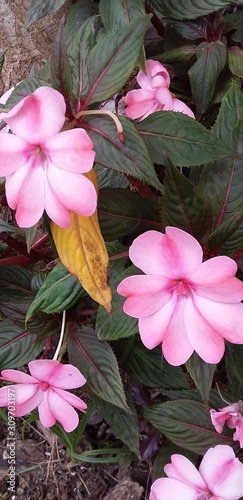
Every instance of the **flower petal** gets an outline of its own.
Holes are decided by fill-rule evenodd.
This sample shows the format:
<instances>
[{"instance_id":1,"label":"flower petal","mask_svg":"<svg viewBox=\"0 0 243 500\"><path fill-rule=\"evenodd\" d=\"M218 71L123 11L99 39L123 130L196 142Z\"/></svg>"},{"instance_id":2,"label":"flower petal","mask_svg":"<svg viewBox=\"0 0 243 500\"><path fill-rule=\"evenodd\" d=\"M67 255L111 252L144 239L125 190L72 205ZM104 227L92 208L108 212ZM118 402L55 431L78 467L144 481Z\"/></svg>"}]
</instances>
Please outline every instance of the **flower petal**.
<instances>
[{"instance_id":1,"label":"flower petal","mask_svg":"<svg viewBox=\"0 0 243 500\"><path fill-rule=\"evenodd\" d=\"M176 366L180 365L186 362L194 351L194 349L190 342L188 338L187 331L185 327L184 318L184 309L186 304L189 299L182 295L178 297L177 304L167 328L163 341L162 346L163 353L166 359L171 365Z\"/></svg>"},{"instance_id":2,"label":"flower petal","mask_svg":"<svg viewBox=\"0 0 243 500\"><path fill-rule=\"evenodd\" d=\"M135 119L139 118L144 117L154 112L163 109L157 102L154 96L154 91L147 91L140 89L136 89L128 92L125 98L126 110L126 115L130 118Z\"/></svg>"},{"instance_id":3,"label":"flower petal","mask_svg":"<svg viewBox=\"0 0 243 500\"><path fill-rule=\"evenodd\" d=\"M191 486L182 483L174 479L166 478L157 479L152 485L150 495L148 500L173 500L177 499L184 500L199 500L199 496L198 491Z\"/></svg>"},{"instance_id":4,"label":"flower petal","mask_svg":"<svg viewBox=\"0 0 243 500\"><path fill-rule=\"evenodd\" d=\"M208 363L218 363L221 359L224 353L225 348L224 344L224 340L217 329L214 328L210 321L207 321L198 306L198 302L205 299L199 298L195 300L195 294L193 298L188 300L185 305L184 316L185 326L190 343L194 349L202 359Z\"/></svg>"},{"instance_id":5,"label":"flower petal","mask_svg":"<svg viewBox=\"0 0 243 500\"><path fill-rule=\"evenodd\" d=\"M47 178L55 194L66 209L85 216L90 216L95 212L97 205L97 194L94 186L90 180L81 174L76 174L57 168L53 164L49 164L47 172Z\"/></svg>"},{"instance_id":6,"label":"flower petal","mask_svg":"<svg viewBox=\"0 0 243 500\"><path fill-rule=\"evenodd\" d=\"M224 445L220 445L209 449L205 455L199 467L199 471L208 487L211 492L216 496L222 497L226 500L239 500L243 495L243 464L236 458L233 450L230 446Z\"/></svg>"},{"instance_id":7,"label":"flower petal","mask_svg":"<svg viewBox=\"0 0 243 500\"><path fill-rule=\"evenodd\" d=\"M51 163L57 167L73 173L87 173L93 166L95 155L93 148L93 143L84 129L74 129L62 132L46 140L43 146L43 149L48 156Z\"/></svg>"},{"instance_id":8,"label":"flower petal","mask_svg":"<svg viewBox=\"0 0 243 500\"><path fill-rule=\"evenodd\" d=\"M193 293L193 303L199 314L197 316L201 315L204 320L215 333L217 335L221 336L232 343L241 344L243 343L243 303L235 304L230 304L214 302L200 297ZM207 343L206 338L204 338L204 342ZM188 324L190 317L188 315ZM189 327L189 323L187 327Z\"/></svg>"},{"instance_id":9,"label":"flower petal","mask_svg":"<svg viewBox=\"0 0 243 500\"><path fill-rule=\"evenodd\" d=\"M67 391L60 389L56 389L57 388L54 389L56 393L71 405L83 412L85 412L87 408L87 404L81 399L74 394L71 393Z\"/></svg>"},{"instance_id":10,"label":"flower petal","mask_svg":"<svg viewBox=\"0 0 243 500\"><path fill-rule=\"evenodd\" d=\"M38 359L40 360L33 360L28 363L28 367L31 374L34 378L40 382L47 382L49 385L51 377L55 377L55 374L58 373L59 367L60 367L60 363L56 360Z\"/></svg>"},{"instance_id":11,"label":"flower petal","mask_svg":"<svg viewBox=\"0 0 243 500\"><path fill-rule=\"evenodd\" d=\"M7 133L0 135L0 161L1 159L0 168L0 176L8 176L12 174L22 167L27 163L31 153L33 150L33 146L28 143L24 140L19 137Z\"/></svg>"},{"instance_id":12,"label":"flower petal","mask_svg":"<svg viewBox=\"0 0 243 500\"><path fill-rule=\"evenodd\" d=\"M41 158L35 156L30 159L27 165L6 179L6 194L8 202L11 208L16 208L16 220L19 226L27 228L36 224L42 215L44 210L44 176Z\"/></svg>"},{"instance_id":13,"label":"flower petal","mask_svg":"<svg viewBox=\"0 0 243 500\"><path fill-rule=\"evenodd\" d=\"M170 299L172 295L170 280L157 276L138 275L125 278L119 285L117 290L120 295L128 297L123 306L123 309L125 313L133 317L142 317L150 315L162 308ZM174 284L173 280L171 284Z\"/></svg>"},{"instance_id":14,"label":"flower petal","mask_svg":"<svg viewBox=\"0 0 243 500\"><path fill-rule=\"evenodd\" d=\"M13 412L15 416L22 416L30 412L37 407L40 402L42 398L43 393L39 389L38 384L25 384L6 386L0 389L0 406L8 406L9 400L9 389L15 392L15 400L14 398L15 405L15 409Z\"/></svg>"},{"instance_id":15,"label":"flower petal","mask_svg":"<svg viewBox=\"0 0 243 500\"><path fill-rule=\"evenodd\" d=\"M50 388L47 392L43 392L43 398L38 407L39 418L42 425L47 428L51 427L56 423L57 419L54 414L53 414L49 404L49 398Z\"/></svg>"},{"instance_id":16,"label":"flower petal","mask_svg":"<svg viewBox=\"0 0 243 500\"><path fill-rule=\"evenodd\" d=\"M143 343L148 349L152 349L162 342L166 333L168 326L176 306L177 300L177 295L178 294L174 293L171 298L163 308L151 315L143 318L139 318L139 323L138 321L139 328L139 332Z\"/></svg>"},{"instance_id":17,"label":"flower petal","mask_svg":"<svg viewBox=\"0 0 243 500\"><path fill-rule=\"evenodd\" d=\"M155 231L148 231L137 237L131 246L129 252L129 256L133 263L145 273L167 277L173 279L181 279L198 267L202 261L202 248L195 238L184 231L174 227L166 227L166 235Z\"/></svg>"},{"instance_id":18,"label":"flower petal","mask_svg":"<svg viewBox=\"0 0 243 500\"><path fill-rule=\"evenodd\" d=\"M163 110L166 109L172 109L173 105L174 99L172 94L167 87L158 87L160 88L156 89L155 96L156 100L163 106Z\"/></svg>"},{"instance_id":19,"label":"flower petal","mask_svg":"<svg viewBox=\"0 0 243 500\"><path fill-rule=\"evenodd\" d=\"M138 83L143 89L148 90L152 89L152 85L154 82L154 86L165 85L169 88L170 82L170 77L168 72L164 66L160 62L152 60L146 60L146 75L141 69L138 73L136 78Z\"/></svg>"},{"instance_id":20,"label":"flower petal","mask_svg":"<svg viewBox=\"0 0 243 500\"><path fill-rule=\"evenodd\" d=\"M50 376L49 380L49 384L55 388L66 389L72 389L80 387L86 383L86 379L76 367L70 364L64 364L59 363L59 365L54 373Z\"/></svg>"},{"instance_id":21,"label":"flower petal","mask_svg":"<svg viewBox=\"0 0 243 500\"><path fill-rule=\"evenodd\" d=\"M66 432L71 432L77 427L79 422L79 418L77 413L71 405L65 400L56 392L50 388L47 398L50 411L54 418L60 422ZM43 412L42 415L43 418Z\"/></svg>"},{"instance_id":22,"label":"flower petal","mask_svg":"<svg viewBox=\"0 0 243 500\"><path fill-rule=\"evenodd\" d=\"M204 491L207 493L208 489L202 478L200 474L196 468L185 456L177 454L173 454L171 457L171 463L164 466L164 470L166 474L169 478L175 479L183 483L190 485L196 489L200 491Z\"/></svg>"},{"instance_id":23,"label":"flower petal","mask_svg":"<svg viewBox=\"0 0 243 500\"><path fill-rule=\"evenodd\" d=\"M21 371L13 369L6 369L1 372L1 376L0 379L3 380L12 382L28 384L35 383L37 382L37 380L31 376Z\"/></svg>"},{"instance_id":24,"label":"flower petal","mask_svg":"<svg viewBox=\"0 0 243 500\"><path fill-rule=\"evenodd\" d=\"M46 212L50 219L58 225L63 228L69 228L71 220L70 217L70 211L65 208L53 190L47 178L45 180L45 208Z\"/></svg>"},{"instance_id":25,"label":"flower petal","mask_svg":"<svg viewBox=\"0 0 243 500\"><path fill-rule=\"evenodd\" d=\"M172 106L168 105L170 104L165 105L164 111L165 110L171 110L177 112L181 112L185 114L194 119L195 119L195 116L191 109L183 102L180 100L176 98L173 98Z\"/></svg>"},{"instance_id":26,"label":"flower petal","mask_svg":"<svg viewBox=\"0 0 243 500\"><path fill-rule=\"evenodd\" d=\"M42 86L26 97L13 107L11 111L5 113L3 118L10 126L12 131L17 135L34 145L39 145L48 138L58 133L62 127L65 121L65 116L66 106L62 94L50 87Z\"/></svg>"}]
</instances>

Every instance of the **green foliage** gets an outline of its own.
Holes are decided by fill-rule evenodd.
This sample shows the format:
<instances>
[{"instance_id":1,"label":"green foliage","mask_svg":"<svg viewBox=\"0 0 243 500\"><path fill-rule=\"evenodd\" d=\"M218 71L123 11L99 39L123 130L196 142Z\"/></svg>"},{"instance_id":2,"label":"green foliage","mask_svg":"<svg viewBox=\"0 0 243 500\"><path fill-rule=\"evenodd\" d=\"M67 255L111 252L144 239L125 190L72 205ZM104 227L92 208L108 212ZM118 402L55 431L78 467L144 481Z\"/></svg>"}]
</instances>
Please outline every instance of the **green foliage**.
<instances>
[{"instance_id":1,"label":"green foliage","mask_svg":"<svg viewBox=\"0 0 243 500\"><path fill-rule=\"evenodd\" d=\"M31 3L26 14L26 18L25 25L27 29L33 22L34 22L43 17L47 15L55 12L64 4L66 0L31 0Z\"/></svg>"}]
</instances>

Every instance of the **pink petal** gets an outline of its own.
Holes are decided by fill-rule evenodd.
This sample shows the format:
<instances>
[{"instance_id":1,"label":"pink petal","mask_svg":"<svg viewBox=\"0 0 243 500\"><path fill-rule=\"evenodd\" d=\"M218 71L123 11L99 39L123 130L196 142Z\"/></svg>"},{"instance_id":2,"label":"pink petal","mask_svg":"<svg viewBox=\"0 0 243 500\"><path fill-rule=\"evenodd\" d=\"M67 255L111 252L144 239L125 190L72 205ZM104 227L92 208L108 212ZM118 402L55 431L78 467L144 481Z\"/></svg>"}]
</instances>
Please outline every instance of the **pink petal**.
<instances>
[{"instance_id":1,"label":"pink petal","mask_svg":"<svg viewBox=\"0 0 243 500\"><path fill-rule=\"evenodd\" d=\"M47 392L43 392L43 398L38 407L39 418L42 425L47 428L51 427L56 423L57 419L54 415L50 407L49 402L49 398L50 388Z\"/></svg>"},{"instance_id":2,"label":"pink petal","mask_svg":"<svg viewBox=\"0 0 243 500\"><path fill-rule=\"evenodd\" d=\"M55 392L67 402L71 405L83 412L85 412L87 408L87 404L85 402L75 395L67 391L60 389L56 389L55 387Z\"/></svg>"},{"instance_id":3,"label":"pink petal","mask_svg":"<svg viewBox=\"0 0 243 500\"><path fill-rule=\"evenodd\" d=\"M233 440L235 441L239 441L240 445L240 448L243 448L243 420L236 428L236 430L233 436Z\"/></svg>"},{"instance_id":4,"label":"pink petal","mask_svg":"<svg viewBox=\"0 0 243 500\"><path fill-rule=\"evenodd\" d=\"M53 165L49 164L47 172L47 179L59 200L67 210L89 217L95 212L97 204L97 196L95 188L91 181L82 174L76 174L57 168Z\"/></svg>"},{"instance_id":5,"label":"pink petal","mask_svg":"<svg viewBox=\"0 0 243 500\"><path fill-rule=\"evenodd\" d=\"M191 486L185 484L173 479L167 478L160 478L155 481L152 485L149 500L197 500L205 498L206 499L206 495L205 497L199 497L198 491Z\"/></svg>"},{"instance_id":6,"label":"pink petal","mask_svg":"<svg viewBox=\"0 0 243 500\"><path fill-rule=\"evenodd\" d=\"M140 318L138 323L139 327L139 332L143 343L148 349L152 349L163 341L165 335L172 316L176 306L177 300L177 293L174 293L171 298L163 308L151 315L143 318Z\"/></svg>"},{"instance_id":7,"label":"pink petal","mask_svg":"<svg viewBox=\"0 0 243 500\"><path fill-rule=\"evenodd\" d=\"M163 353L166 359L171 365L176 366L180 365L186 362L194 351L194 349L189 340L185 326L184 319L184 310L186 303L188 299L184 296L178 296L177 304L167 328L163 341L162 346Z\"/></svg>"},{"instance_id":8,"label":"pink petal","mask_svg":"<svg viewBox=\"0 0 243 500\"><path fill-rule=\"evenodd\" d=\"M224 424L227 420L229 416L228 413L218 412L216 410L212 409L210 411L210 416L213 424L215 428L218 433L222 433L224 425Z\"/></svg>"},{"instance_id":9,"label":"pink petal","mask_svg":"<svg viewBox=\"0 0 243 500\"><path fill-rule=\"evenodd\" d=\"M201 263L202 259L202 248L195 238L184 231L174 227L166 227L166 235L155 231L147 231L135 239L129 251L129 255L133 263L145 273L157 275L174 279L181 279L198 267Z\"/></svg>"},{"instance_id":10,"label":"pink petal","mask_svg":"<svg viewBox=\"0 0 243 500\"><path fill-rule=\"evenodd\" d=\"M168 109L172 109L174 99L172 94L167 87L161 87L157 89L156 88L155 96L156 100L162 105L163 105L163 110Z\"/></svg>"},{"instance_id":11,"label":"pink petal","mask_svg":"<svg viewBox=\"0 0 243 500\"><path fill-rule=\"evenodd\" d=\"M184 316L185 326L189 341L193 348L203 360L209 363L218 363L221 359L224 353L224 340L220 334L220 332L214 328L210 321L207 321L198 306L198 302L205 299L198 298L196 301L194 295L192 299L188 298L185 305Z\"/></svg>"},{"instance_id":12,"label":"pink petal","mask_svg":"<svg viewBox=\"0 0 243 500\"><path fill-rule=\"evenodd\" d=\"M39 359L37 360L33 360L28 363L28 367L31 374L34 378L40 382L45 382L49 383L51 377L55 376L55 373L59 371L60 363L55 360Z\"/></svg>"},{"instance_id":13,"label":"pink petal","mask_svg":"<svg viewBox=\"0 0 243 500\"><path fill-rule=\"evenodd\" d=\"M128 297L123 306L124 313L137 318L150 315L162 308L171 298L172 293L169 279L164 279L158 276L137 275L139 276L132 276L125 279L120 283L117 289L118 293L123 296L128 296Z\"/></svg>"},{"instance_id":14,"label":"pink petal","mask_svg":"<svg viewBox=\"0 0 243 500\"><path fill-rule=\"evenodd\" d=\"M146 69L147 75L142 71L140 70L137 76L137 81L140 86L141 87L146 90L150 90L152 87L152 82L156 83L156 86L161 85L166 85L168 88L170 84L170 77L168 72L166 69L160 62L152 60L147 60L146 63ZM159 81L155 78L160 77Z\"/></svg>"},{"instance_id":15,"label":"pink petal","mask_svg":"<svg viewBox=\"0 0 243 500\"><path fill-rule=\"evenodd\" d=\"M0 168L0 176L8 176L12 174L22 167L27 163L32 151L33 151L33 146L28 143L24 140L19 137L15 136L11 134L0 134L0 161L1 159Z\"/></svg>"},{"instance_id":16,"label":"pink petal","mask_svg":"<svg viewBox=\"0 0 243 500\"><path fill-rule=\"evenodd\" d=\"M236 458L233 450L230 446L224 445L219 445L214 448L209 449L205 455L199 467L199 471L208 487L213 494L223 498L226 500L237 500L241 498L243 494L243 464Z\"/></svg>"},{"instance_id":17,"label":"pink petal","mask_svg":"<svg viewBox=\"0 0 243 500\"><path fill-rule=\"evenodd\" d=\"M70 211L65 208L57 196L54 192L47 178L46 177L45 188L45 209L50 219L54 222L59 226L63 228L69 228L71 220L70 217Z\"/></svg>"},{"instance_id":18,"label":"pink petal","mask_svg":"<svg viewBox=\"0 0 243 500\"><path fill-rule=\"evenodd\" d=\"M73 173L85 173L91 170L94 162L95 154L93 147L93 143L86 132L82 129L75 129L71 130L65 131L46 140L43 146L44 151L48 155L50 162L54 164L57 167Z\"/></svg>"},{"instance_id":19,"label":"pink petal","mask_svg":"<svg viewBox=\"0 0 243 500\"><path fill-rule=\"evenodd\" d=\"M86 383L86 379L76 367L70 364L64 364L59 363L59 365L54 373L50 376L49 380L49 384L55 388L66 389L72 389L80 387Z\"/></svg>"},{"instance_id":20,"label":"pink petal","mask_svg":"<svg viewBox=\"0 0 243 500\"><path fill-rule=\"evenodd\" d=\"M12 369L6 369L1 372L1 376L0 379L2 380L14 382L19 383L29 384L34 383L34 384L38 381L29 375L21 371Z\"/></svg>"},{"instance_id":21,"label":"pink petal","mask_svg":"<svg viewBox=\"0 0 243 500\"><path fill-rule=\"evenodd\" d=\"M4 121L10 125L12 131L17 135L34 145L39 145L48 138L58 133L62 127L65 121L65 116L66 106L63 96L57 91L49 87L44 86L39 88L30 95L26 97L13 107L12 110L4 114Z\"/></svg>"},{"instance_id":22,"label":"pink petal","mask_svg":"<svg viewBox=\"0 0 243 500\"><path fill-rule=\"evenodd\" d=\"M128 92L125 98L126 110L126 115L130 118L135 119L147 116L152 113L161 109L154 96L154 91L146 91L141 89L133 90Z\"/></svg>"},{"instance_id":23,"label":"pink petal","mask_svg":"<svg viewBox=\"0 0 243 500\"><path fill-rule=\"evenodd\" d=\"M9 389L15 393L15 407L14 416L22 416L30 412L37 407L42 398L43 393L39 389L39 385L31 383L32 384L24 384L7 386L0 389L0 406L8 406L8 402L9 398L8 393Z\"/></svg>"},{"instance_id":24,"label":"pink petal","mask_svg":"<svg viewBox=\"0 0 243 500\"><path fill-rule=\"evenodd\" d=\"M243 343L243 303L235 304L231 304L219 303L208 300L193 294L193 299L194 305L198 312L204 320L205 324L208 324L211 329L215 331L215 335L221 336L232 343L241 344ZM188 324L189 322L190 316L188 316ZM206 343L206 336L205 341Z\"/></svg>"},{"instance_id":25,"label":"pink petal","mask_svg":"<svg viewBox=\"0 0 243 500\"><path fill-rule=\"evenodd\" d=\"M185 456L177 454L173 454L171 457L171 463L166 465L164 468L165 474L170 478L175 479L181 482L189 485L199 491L203 491L208 492L207 487L204 482L200 474L196 468Z\"/></svg>"},{"instance_id":26,"label":"pink petal","mask_svg":"<svg viewBox=\"0 0 243 500\"><path fill-rule=\"evenodd\" d=\"M176 98L174 98L171 106L167 104L164 109L171 110L177 112L181 112L185 114L194 119L195 119L195 116L191 109L183 102Z\"/></svg>"},{"instance_id":27,"label":"pink petal","mask_svg":"<svg viewBox=\"0 0 243 500\"><path fill-rule=\"evenodd\" d=\"M11 176L7 178L6 187L6 193L9 205L13 208L16 208L16 220L19 226L27 228L31 227L37 223L42 215L44 210L44 176L42 164L42 159L35 155L30 159L28 164Z\"/></svg>"},{"instance_id":28,"label":"pink petal","mask_svg":"<svg viewBox=\"0 0 243 500\"><path fill-rule=\"evenodd\" d=\"M48 402L50 411L55 418L57 420L60 422L66 432L71 432L78 426L79 422L79 418L77 413L71 405L67 401L60 397L58 393L50 389L48 392Z\"/></svg>"}]
</instances>

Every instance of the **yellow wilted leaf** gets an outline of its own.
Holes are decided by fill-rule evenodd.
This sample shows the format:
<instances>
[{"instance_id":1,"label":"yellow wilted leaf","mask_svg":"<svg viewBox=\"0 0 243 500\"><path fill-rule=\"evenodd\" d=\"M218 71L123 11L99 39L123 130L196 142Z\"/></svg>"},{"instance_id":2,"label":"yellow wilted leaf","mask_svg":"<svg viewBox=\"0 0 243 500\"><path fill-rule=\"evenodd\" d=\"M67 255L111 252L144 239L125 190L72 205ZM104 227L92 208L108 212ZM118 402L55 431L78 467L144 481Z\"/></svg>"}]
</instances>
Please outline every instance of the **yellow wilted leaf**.
<instances>
[{"instance_id":1,"label":"yellow wilted leaf","mask_svg":"<svg viewBox=\"0 0 243 500\"><path fill-rule=\"evenodd\" d=\"M108 276L107 272L108 264L108 255L98 222L97 210L93 215L89 217L71 213L71 223L69 228L64 229L52 222L51 227L52 235L61 261L71 274L75 275L80 281L83 287L91 297L105 308L107 312L111 312L111 302L112 296L108 281ZM94 169L85 174L93 183L97 190L97 181Z\"/></svg>"}]
</instances>

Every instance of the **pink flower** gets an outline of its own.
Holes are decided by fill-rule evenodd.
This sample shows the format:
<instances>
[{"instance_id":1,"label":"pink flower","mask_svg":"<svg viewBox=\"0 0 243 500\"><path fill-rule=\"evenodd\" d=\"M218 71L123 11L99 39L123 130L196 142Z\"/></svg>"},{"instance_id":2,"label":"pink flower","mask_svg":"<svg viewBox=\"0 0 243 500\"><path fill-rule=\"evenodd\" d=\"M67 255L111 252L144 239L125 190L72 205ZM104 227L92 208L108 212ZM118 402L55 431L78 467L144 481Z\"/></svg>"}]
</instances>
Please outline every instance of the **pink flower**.
<instances>
[{"instance_id":1,"label":"pink flower","mask_svg":"<svg viewBox=\"0 0 243 500\"><path fill-rule=\"evenodd\" d=\"M156 231L148 231L135 239L129 251L129 255L132 262L146 274L125 278L118 287L118 294L127 297L123 307L125 313L139 319L138 326L142 342L148 349L152 349L162 342L162 347L165 358L171 364L176 366L186 362L195 350L203 360L209 363L218 363L224 354L224 339L237 344L243 344L243 304L239 301L243 300L243 283L235 277L237 265L230 257L220 256L202 262L203 254L201 246L196 239L187 233L175 227L166 227L166 235Z\"/></svg>"},{"instance_id":2,"label":"pink flower","mask_svg":"<svg viewBox=\"0 0 243 500\"><path fill-rule=\"evenodd\" d=\"M217 432L220 433L223 431L223 428L225 421L227 424L230 429L237 428L233 436L234 441L240 441L240 447L243 448L243 403L241 400L237 403L233 403L221 409L217 412L216 410L212 409L210 411L211 419L214 426Z\"/></svg>"},{"instance_id":3,"label":"pink flower","mask_svg":"<svg viewBox=\"0 0 243 500\"><path fill-rule=\"evenodd\" d=\"M243 464L235 456L234 452L230 446L224 445L219 445L208 450L203 458L198 471L195 467L187 458L178 454L171 455L171 464L167 464L164 469L165 473L169 477L157 479L152 485L149 500L168 500L172 499L189 500L239 500L243 494Z\"/></svg>"},{"instance_id":4,"label":"pink flower","mask_svg":"<svg viewBox=\"0 0 243 500\"><path fill-rule=\"evenodd\" d=\"M34 93L24 98L7 113L1 113L0 117L9 125L13 134L0 134L0 176L6 176L6 194L8 203L11 208L16 210L16 219L19 226L24 227L30 227L37 223L45 209L50 218L58 225L65 228L70 225L70 211L87 216L92 215L96 209L97 197L95 189L91 181L81 174L88 172L92 168L95 154L93 150L93 144L84 129L76 129L59 132L64 124L66 106L63 96L57 91L49 87L39 87Z\"/></svg>"},{"instance_id":5,"label":"pink flower","mask_svg":"<svg viewBox=\"0 0 243 500\"><path fill-rule=\"evenodd\" d=\"M142 120L155 111L169 110L182 112L193 118L196 118L190 108L183 102L178 99L169 91L170 79L169 73L166 69L160 62L152 60L147 60L146 65L147 75L142 71L140 70L137 76L137 81L141 88L134 90L128 92L125 98L125 102L127 106L126 113L129 118Z\"/></svg>"},{"instance_id":6,"label":"pink flower","mask_svg":"<svg viewBox=\"0 0 243 500\"><path fill-rule=\"evenodd\" d=\"M16 417L25 415L38 407L40 421L44 427L52 427L58 420L67 432L71 432L78 426L79 420L78 415L73 406L83 412L87 409L86 403L76 396L65 390L77 388L86 383L86 380L77 368L69 364L63 365L55 360L33 360L28 365L31 376L20 371L11 369L3 370L1 375L2 380L15 382L19 384L6 386L0 389L0 407L4 406L8 406L10 390L14 394L14 398L11 398L11 402L16 404L14 414Z\"/></svg>"}]
</instances>

